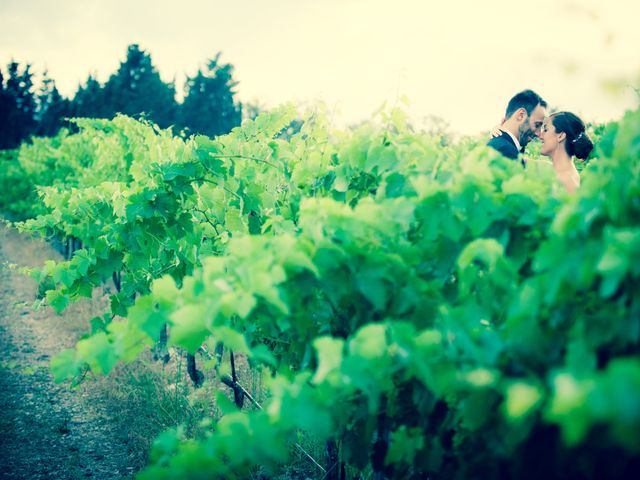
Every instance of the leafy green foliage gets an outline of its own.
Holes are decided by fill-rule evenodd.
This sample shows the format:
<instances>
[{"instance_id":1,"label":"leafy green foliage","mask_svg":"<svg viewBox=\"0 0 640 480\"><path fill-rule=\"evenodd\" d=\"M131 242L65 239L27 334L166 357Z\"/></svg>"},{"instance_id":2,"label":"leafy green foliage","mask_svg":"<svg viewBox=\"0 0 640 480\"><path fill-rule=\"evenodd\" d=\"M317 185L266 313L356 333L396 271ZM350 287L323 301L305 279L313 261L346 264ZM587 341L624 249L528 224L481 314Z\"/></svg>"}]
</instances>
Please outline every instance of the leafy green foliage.
<instances>
[{"instance_id":1,"label":"leafy green foliage","mask_svg":"<svg viewBox=\"0 0 640 480\"><path fill-rule=\"evenodd\" d=\"M632 112L602 133L602 148L583 172L583 185L575 196L563 194L545 162L532 160L525 169L487 148L442 144L440 139L412 132L400 111L383 112L379 120L345 132L332 132L321 112L304 117L300 130L284 138L280 134L298 115L288 106L264 114L221 137L177 139L164 130L126 118L78 121L81 131L20 151L27 159L48 153L56 179L42 189L41 214L21 225L25 230L79 238L85 246L68 262L48 264L34 276L51 288L45 298L58 310L121 271L121 291L112 298L111 321L54 360L52 367L56 379L72 378L87 368L105 374L119 361L129 361L158 339L161 326L169 324L169 342L194 353L203 342L220 342L245 355L254 366L269 371L269 400L262 411L227 413L204 438L186 439L177 429L158 438L150 467L141 478L229 478L246 476L260 466L270 473L289 458L291 444L300 430L319 440L338 439L341 459L350 470L396 478L469 478L597 476L596 466L614 451L620 477L638 463L637 431L640 426L640 298L639 285L640 111ZM537 454L553 459L541 464Z\"/></svg>"}]
</instances>

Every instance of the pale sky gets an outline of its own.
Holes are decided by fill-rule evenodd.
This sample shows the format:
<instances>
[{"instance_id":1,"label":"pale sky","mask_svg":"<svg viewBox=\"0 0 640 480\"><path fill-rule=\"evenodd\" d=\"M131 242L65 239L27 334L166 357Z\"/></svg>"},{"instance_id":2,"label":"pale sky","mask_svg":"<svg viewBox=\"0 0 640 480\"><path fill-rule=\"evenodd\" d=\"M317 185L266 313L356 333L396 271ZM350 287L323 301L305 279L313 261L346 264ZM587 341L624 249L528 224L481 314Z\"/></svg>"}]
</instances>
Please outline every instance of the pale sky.
<instances>
[{"instance_id":1,"label":"pale sky","mask_svg":"<svg viewBox=\"0 0 640 480\"><path fill-rule=\"evenodd\" d=\"M334 119L337 125L366 119L385 102L392 105L402 96L409 97L409 111L416 124L429 114L443 117L456 132L473 134L491 128L501 119L509 97L525 88L533 88L555 108L573 111L587 120L607 121L638 105L638 96L629 86L616 96L604 92L602 81L622 80L637 86L640 79L640 0L542 0L527 2L515 0L226 0L184 0L177 2L142 0L0 0L0 64L4 68L10 60L32 64L38 74L46 68L64 95L70 96L92 71L103 83L125 58L127 44L136 43L149 52L164 81L175 79L179 91L186 75L192 75L220 50L224 61L234 65L239 99L271 107L290 100L305 104L321 99L336 112Z\"/></svg>"}]
</instances>

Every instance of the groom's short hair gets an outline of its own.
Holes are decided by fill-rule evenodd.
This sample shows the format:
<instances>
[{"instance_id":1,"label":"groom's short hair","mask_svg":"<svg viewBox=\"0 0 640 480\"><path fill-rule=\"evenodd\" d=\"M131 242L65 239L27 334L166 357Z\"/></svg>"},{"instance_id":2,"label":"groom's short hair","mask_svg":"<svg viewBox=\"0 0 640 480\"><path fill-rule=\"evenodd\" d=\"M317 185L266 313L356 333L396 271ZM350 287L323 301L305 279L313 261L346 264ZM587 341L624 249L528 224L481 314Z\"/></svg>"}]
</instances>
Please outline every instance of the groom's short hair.
<instances>
[{"instance_id":1,"label":"groom's short hair","mask_svg":"<svg viewBox=\"0 0 640 480\"><path fill-rule=\"evenodd\" d=\"M519 108L524 108L529 116L532 112L539 104L546 109L547 103L538 94L531 90L527 89L514 95L509 102L506 111L506 118L510 118Z\"/></svg>"}]
</instances>

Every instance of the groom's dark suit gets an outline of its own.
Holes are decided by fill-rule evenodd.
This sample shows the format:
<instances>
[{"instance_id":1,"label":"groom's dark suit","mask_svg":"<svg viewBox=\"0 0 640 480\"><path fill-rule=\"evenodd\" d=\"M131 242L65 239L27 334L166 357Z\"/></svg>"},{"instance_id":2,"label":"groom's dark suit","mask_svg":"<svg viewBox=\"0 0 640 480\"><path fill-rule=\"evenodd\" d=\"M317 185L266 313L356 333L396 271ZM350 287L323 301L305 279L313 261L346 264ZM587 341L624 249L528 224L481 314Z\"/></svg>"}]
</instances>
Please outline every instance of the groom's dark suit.
<instances>
[{"instance_id":1,"label":"groom's dark suit","mask_svg":"<svg viewBox=\"0 0 640 480\"><path fill-rule=\"evenodd\" d=\"M487 144L489 146L493 148L507 157L511 159L516 160L518 156L518 151L516 146L513 140L509 134L503 131L502 131L500 136L492 138Z\"/></svg>"}]
</instances>

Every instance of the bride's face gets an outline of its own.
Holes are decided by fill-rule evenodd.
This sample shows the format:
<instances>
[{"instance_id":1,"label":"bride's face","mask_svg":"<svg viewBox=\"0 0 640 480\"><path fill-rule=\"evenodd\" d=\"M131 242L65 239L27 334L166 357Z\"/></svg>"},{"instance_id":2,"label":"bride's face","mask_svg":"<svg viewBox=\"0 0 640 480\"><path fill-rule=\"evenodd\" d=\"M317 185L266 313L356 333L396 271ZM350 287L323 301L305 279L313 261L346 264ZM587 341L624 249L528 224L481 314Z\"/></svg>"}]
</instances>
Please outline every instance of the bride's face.
<instances>
[{"instance_id":1,"label":"bride's face","mask_svg":"<svg viewBox=\"0 0 640 480\"><path fill-rule=\"evenodd\" d=\"M546 118L544 121L541 132L541 147L540 154L547 156L551 156L554 151L558 148L559 144L559 134L557 133L552 121L552 118Z\"/></svg>"}]
</instances>

